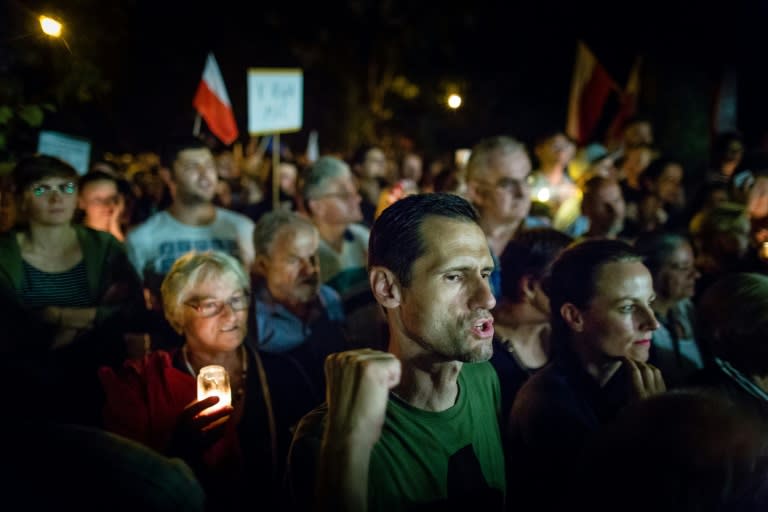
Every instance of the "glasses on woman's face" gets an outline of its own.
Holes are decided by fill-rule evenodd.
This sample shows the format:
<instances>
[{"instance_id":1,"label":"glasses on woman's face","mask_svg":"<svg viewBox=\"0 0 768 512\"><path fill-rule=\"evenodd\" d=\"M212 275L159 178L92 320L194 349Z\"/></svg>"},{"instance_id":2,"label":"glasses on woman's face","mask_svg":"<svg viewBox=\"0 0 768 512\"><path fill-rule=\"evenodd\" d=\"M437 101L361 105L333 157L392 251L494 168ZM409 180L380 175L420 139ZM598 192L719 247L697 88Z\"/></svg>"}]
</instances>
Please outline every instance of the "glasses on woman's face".
<instances>
[{"instance_id":1,"label":"glasses on woman's face","mask_svg":"<svg viewBox=\"0 0 768 512\"><path fill-rule=\"evenodd\" d=\"M200 317L207 318L216 316L222 312L225 306L229 305L234 312L245 310L249 305L249 298L248 293L234 296L227 300L203 299L194 300L184 303L184 305L194 309Z\"/></svg>"},{"instance_id":2,"label":"glasses on woman's face","mask_svg":"<svg viewBox=\"0 0 768 512\"><path fill-rule=\"evenodd\" d=\"M44 195L50 195L55 190L64 195L73 195L77 190L77 185L71 181L66 183L61 183L57 185L41 184L36 184L31 187L32 194L36 197L40 197Z\"/></svg>"}]
</instances>

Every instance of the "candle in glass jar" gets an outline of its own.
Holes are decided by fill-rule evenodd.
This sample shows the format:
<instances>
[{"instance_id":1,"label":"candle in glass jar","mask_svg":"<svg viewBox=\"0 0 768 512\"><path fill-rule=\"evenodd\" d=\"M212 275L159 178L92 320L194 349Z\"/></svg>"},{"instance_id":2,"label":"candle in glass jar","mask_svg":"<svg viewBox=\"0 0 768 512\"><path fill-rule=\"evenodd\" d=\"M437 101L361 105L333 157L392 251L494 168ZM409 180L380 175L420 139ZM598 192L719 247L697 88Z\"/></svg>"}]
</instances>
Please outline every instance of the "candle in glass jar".
<instances>
[{"instance_id":1,"label":"candle in glass jar","mask_svg":"<svg viewBox=\"0 0 768 512\"><path fill-rule=\"evenodd\" d=\"M231 390L228 372L224 367L217 365L209 365L200 369L197 378L197 397L198 401L211 396L218 396L219 402L213 406L203 411L203 413L212 411L221 407L231 405Z\"/></svg>"}]
</instances>

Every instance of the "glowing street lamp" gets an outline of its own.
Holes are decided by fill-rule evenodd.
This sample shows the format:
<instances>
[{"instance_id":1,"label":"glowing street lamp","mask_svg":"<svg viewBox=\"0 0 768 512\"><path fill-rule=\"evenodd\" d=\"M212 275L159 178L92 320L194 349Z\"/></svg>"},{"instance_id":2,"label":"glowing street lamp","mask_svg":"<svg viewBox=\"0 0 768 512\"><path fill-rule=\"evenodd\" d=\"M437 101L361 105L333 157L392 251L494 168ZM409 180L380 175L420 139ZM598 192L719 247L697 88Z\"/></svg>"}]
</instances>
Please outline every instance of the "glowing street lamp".
<instances>
[{"instance_id":1,"label":"glowing street lamp","mask_svg":"<svg viewBox=\"0 0 768 512\"><path fill-rule=\"evenodd\" d=\"M62 23L53 18L44 15L40 15L38 19L42 30L48 36L57 38L61 36L62 31L63 27Z\"/></svg>"},{"instance_id":2,"label":"glowing street lamp","mask_svg":"<svg viewBox=\"0 0 768 512\"><path fill-rule=\"evenodd\" d=\"M452 94L448 97L447 102L448 106L452 109L457 109L461 106L462 102L462 97L457 94Z\"/></svg>"}]
</instances>

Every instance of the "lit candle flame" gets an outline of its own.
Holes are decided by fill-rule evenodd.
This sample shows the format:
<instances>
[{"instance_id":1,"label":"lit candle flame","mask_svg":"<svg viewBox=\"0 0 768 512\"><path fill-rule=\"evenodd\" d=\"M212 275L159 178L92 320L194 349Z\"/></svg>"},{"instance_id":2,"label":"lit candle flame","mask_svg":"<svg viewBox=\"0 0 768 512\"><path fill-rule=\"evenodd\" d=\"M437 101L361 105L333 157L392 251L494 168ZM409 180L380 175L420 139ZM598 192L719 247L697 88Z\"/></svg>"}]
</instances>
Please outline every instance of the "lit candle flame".
<instances>
[{"instance_id":1,"label":"lit candle flame","mask_svg":"<svg viewBox=\"0 0 768 512\"><path fill-rule=\"evenodd\" d=\"M225 406L229 406L232 403L231 390L228 373L222 366L216 365L209 365L200 369L197 379L197 397L198 401L202 400L211 396L215 396L219 398L218 403L202 411L202 413L211 412Z\"/></svg>"}]
</instances>

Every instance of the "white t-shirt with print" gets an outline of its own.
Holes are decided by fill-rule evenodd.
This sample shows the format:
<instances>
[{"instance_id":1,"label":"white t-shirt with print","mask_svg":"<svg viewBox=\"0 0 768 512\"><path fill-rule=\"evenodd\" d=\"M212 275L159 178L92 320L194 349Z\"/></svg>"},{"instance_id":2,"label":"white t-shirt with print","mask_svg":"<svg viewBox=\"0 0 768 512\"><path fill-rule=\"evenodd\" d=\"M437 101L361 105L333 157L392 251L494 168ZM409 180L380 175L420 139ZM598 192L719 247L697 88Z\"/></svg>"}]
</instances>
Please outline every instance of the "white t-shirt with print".
<instances>
[{"instance_id":1,"label":"white t-shirt with print","mask_svg":"<svg viewBox=\"0 0 768 512\"><path fill-rule=\"evenodd\" d=\"M216 208L215 220L209 224L200 226L181 223L166 211L159 212L132 230L127 234L125 243L128 257L140 276L144 276L146 270L156 275L164 276L178 257L192 250L200 251L217 250L225 252L239 259L248 271L254 261L253 235L254 222L243 215L226 209Z\"/></svg>"}]
</instances>

